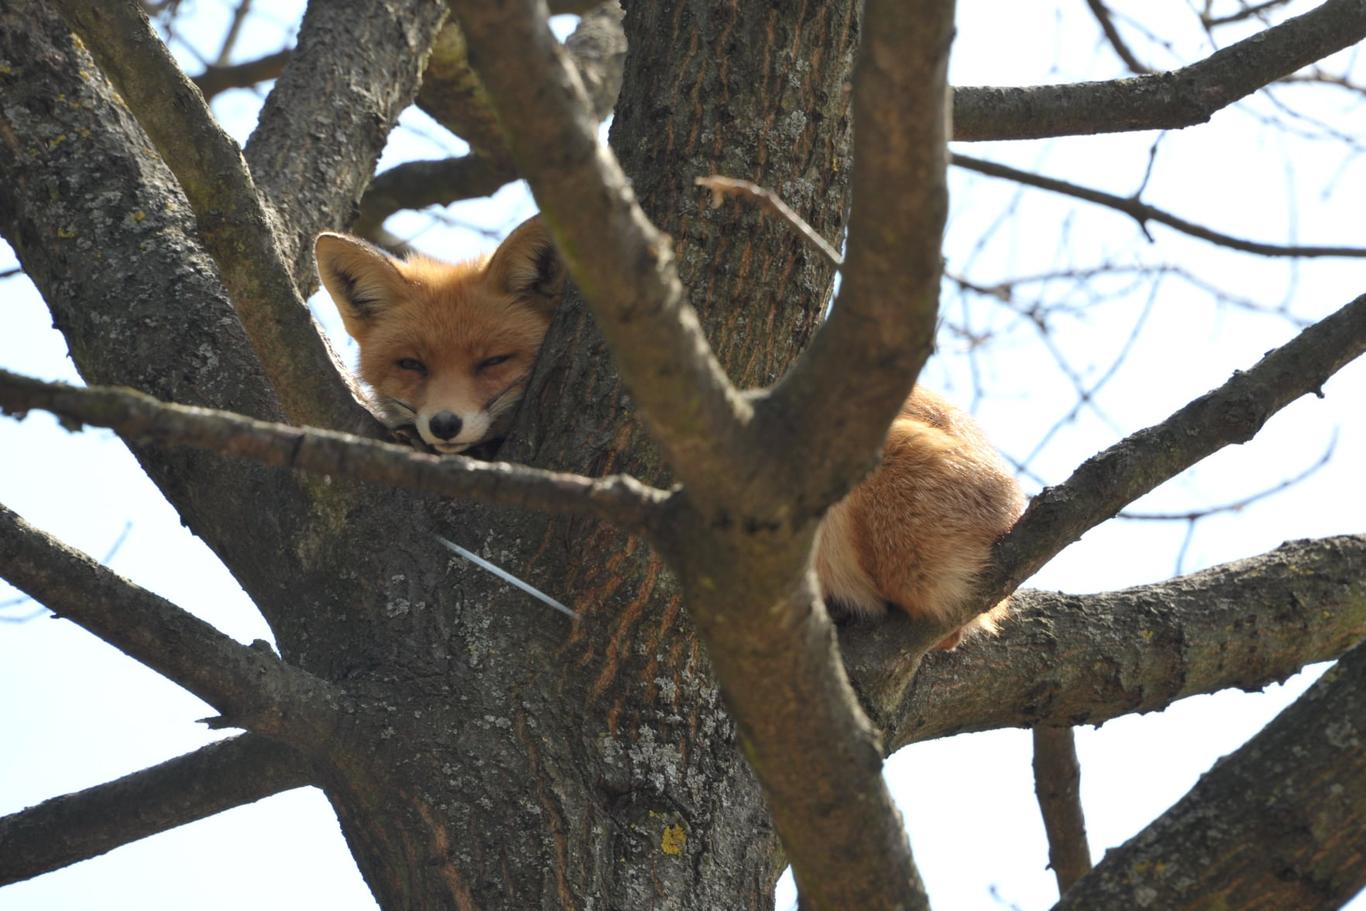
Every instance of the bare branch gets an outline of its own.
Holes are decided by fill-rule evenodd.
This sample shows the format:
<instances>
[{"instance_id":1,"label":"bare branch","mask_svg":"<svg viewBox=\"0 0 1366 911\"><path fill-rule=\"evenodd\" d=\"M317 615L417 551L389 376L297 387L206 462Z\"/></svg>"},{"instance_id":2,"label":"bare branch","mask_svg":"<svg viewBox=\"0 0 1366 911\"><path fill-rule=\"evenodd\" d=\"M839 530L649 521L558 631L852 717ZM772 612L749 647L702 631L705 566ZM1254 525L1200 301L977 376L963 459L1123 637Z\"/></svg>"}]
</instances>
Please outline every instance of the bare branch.
<instances>
[{"instance_id":1,"label":"bare branch","mask_svg":"<svg viewBox=\"0 0 1366 911\"><path fill-rule=\"evenodd\" d=\"M773 450L791 453L789 471L773 472L789 501L796 495L798 509L818 515L867 471L933 346L942 264L940 248L947 208L945 78L952 33L952 3L929 3L894 9L869 5L855 76L855 143L852 208L843 280L830 317L820 327L799 361L756 407L756 438L783 440ZM874 369L848 370L849 363L871 364ZM811 448L808 441L820 439L825 445Z\"/></svg>"},{"instance_id":2,"label":"bare branch","mask_svg":"<svg viewBox=\"0 0 1366 911\"><path fill-rule=\"evenodd\" d=\"M1087 4L1098 22L1107 41L1131 72L1142 74L1152 73L1151 69L1139 61L1120 34L1109 9L1102 0L1086 0Z\"/></svg>"},{"instance_id":3,"label":"bare branch","mask_svg":"<svg viewBox=\"0 0 1366 911\"><path fill-rule=\"evenodd\" d=\"M82 791L58 797L0 819L0 886L21 881L91 858L146 837L292 789L312 784L310 769L297 752L282 744L258 735L246 734L213 743L193 752L121 778Z\"/></svg>"},{"instance_id":4,"label":"bare branch","mask_svg":"<svg viewBox=\"0 0 1366 911\"><path fill-rule=\"evenodd\" d=\"M134 0L62 0L57 4L134 113L177 178L197 216L200 238L217 265L234 305L288 416L294 421L326 427L355 425L361 412L334 356L309 314L275 242L269 218L235 142L217 125L194 86L178 67Z\"/></svg>"},{"instance_id":5,"label":"bare branch","mask_svg":"<svg viewBox=\"0 0 1366 911\"><path fill-rule=\"evenodd\" d=\"M283 71L292 53L288 48L250 61L232 65L211 65L191 80L207 101L229 89L250 87L278 77Z\"/></svg>"},{"instance_id":6,"label":"bare branch","mask_svg":"<svg viewBox=\"0 0 1366 911\"><path fill-rule=\"evenodd\" d=\"M343 229L353 220L357 201L374 174L375 164L400 113L412 102L431 45L447 13L443 0L391 0L385 3L309 2L288 64L267 98L244 153L256 183L280 219L279 242L296 284L305 295L317 287L312 255L312 239L319 231Z\"/></svg>"},{"instance_id":7,"label":"bare branch","mask_svg":"<svg viewBox=\"0 0 1366 911\"><path fill-rule=\"evenodd\" d=\"M574 278L612 350L620 374L680 478L705 497L733 488L745 454L739 429L750 411L717 362L683 293L668 239L652 226L630 192L628 182L611 152L599 142L584 90L564 52L548 28L534 0L503 4L453 3L475 65L496 104L520 172L527 179Z\"/></svg>"},{"instance_id":8,"label":"bare branch","mask_svg":"<svg viewBox=\"0 0 1366 911\"><path fill-rule=\"evenodd\" d=\"M362 197L360 215L351 231L378 243L384 219L401 209L416 209L489 195L517 178L517 171L486 93L469 63L462 31L450 21L442 30L427 66L417 101L420 107L448 129L467 140L474 149L468 156L441 161L402 163L379 175ZM620 5L615 2L603 3L583 17L564 45L588 94L595 118L600 120L611 113L620 89L625 54Z\"/></svg>"},{"instance_id":9,"label":"bare branch","mask_svg":"<svg viewBox=\"0 0 1366 911\"><path fill-rule=\"evenodd\" d=\"M387 218L398 210L423 208L433 205L446 205L466 199L491 195L504 185L516 179L516 171L510 162L498 162L473 153L462 157L431 161L416 161L403 163L377 175L362 197L360 213L351 230L356 234L374 241Z\"/></svg>"},{"instance_id":10,"label":"bare branch","mask_svg":"<svg viewBox=\"0 0 1366 911\"><path fill-rule=\"evenodd\" d=\"M1036 794L1040 807L1049 846L1049 866L1053 868L1060 896L1091 869L1091 859L1086 837L1085 821L1080 799L1080 766L1076 755L1074 729L1070 727L1037 726L1033 730L1033 770Z\"/></svg>"},{"instance_id":11,"label":"bare branch","mask_svg":"<svg viewBox=\"0 0 1366 911\"><path fill-rule=\"evenodd\" d=\"M1354 247L1282 245L1264 243L1242 239L1206 228L1145 203L1136 197L1124 197L957 153L951 156L951 164L986 175L1005 179L1105 206L1127 214L1137 222L1146 235L1148 222L1158 222L1190 236L1233 249L1265 256L1308 257L1366 257L1366 248Z\"/></svg>"},{"instance_id":12,"label":"bare branch","mask_svg":"<svg viewBox=\"0 0 1366 911\"><path fill-rule=\"evenodd\" d=\"M301 747L321 748L334 724L341 696L331 685L281 661L264 641L244 646L170 602L135 585L37 529L0 504L0 571L7 580L64 619L70 620L214 706L223 717L208 721L212 727L241 727L278 737Z\"/></svg>"},{"instance_id":13,"label":"bare branch","mask_svg":"<svg viewBox=\"0 0 1366 911\"><path fill-rule=\"evenodd\" d=\"M1067 893L1055 909L1223 907L1336 911L1366 885L1366 660L1366 643L1346 655L1300 698L1234 754L1218 762L1178 804L1124 845L1109 851L1097 868Z\"/></svg>"},{"instance_id":14,"label":"bare branch","mask_svg":"<svg viewBox=\"0 0 1366 911\"><path fill-rule=\"evenodd\" d=\"M1174 71L1112 81L1016 88L964 87L954 93L954 139L966 141L1021 139L1158 129L1178 129L1207 121L1214 112L1301 68L1361 41L1366 35L1366 10L1358 0L1327 0L1315 9L1213 53L1206 59Z\"/></svg>"},{"instance_id":15,"label":"bare branch","mask_svg":"<svg viewBox=\"0 0 1366 911\"><path fill-rule=\"evenodd\" d=\"M1159 711L1181 698L1231 687L1253 690L1288 677L1309 663L1334 659L1366 637L1366 534L1288 543L1271 552L1157 584L1110 593L1074 595L1027 590L1015 594L1012 615L997 638L977 637L954 652L928 654L909 690L887 673L921 633L897 614L882 623L853 624L841 631L842 650L852 680L888 735L889 752L908 743L970 731L1048 725L1097 724L1128 713Z\"/></svg>"},{"instance_id":16,"label":"bare branch","mask_svg":"<svg viewBox=\"0 0 1366 911\"><path fill-rule=\"evenodd\" d=\"M34 380L0 370L0 408L14 413L40 407L68 420L116 429L125 439L146 443L189 445L275 466L408 488L425 492L549 512L591 514L623 526L649 530L659 518L667 493L620 475L596 479L502 463L491 463L458 456L435 457L404 447L339 433L260 421L225 412L164 403L136 391L96 387L84 389Z\"/></svg>"},{"instance_id":17,"label":"bare branch","mask_svg":"<svg viewBox=\"0 0 1366 911\"><path fill-rule=\"evenodd\" d=\"M1366 351L1366 298L1365 294L1271 352L1246 372L1237 372L1227 383L1188 404L1159 425L1141 430L1083 463L1064 484L1046 489L1035 497L1013 530L996 545L994 566L980 583L981 604L996 603L1088 529L1115 515L1121 508L1225 445L1249 441L1274 413L1308 392L1320 395L1323 383L1343 366Z\"/></svg>"}]
</instances>

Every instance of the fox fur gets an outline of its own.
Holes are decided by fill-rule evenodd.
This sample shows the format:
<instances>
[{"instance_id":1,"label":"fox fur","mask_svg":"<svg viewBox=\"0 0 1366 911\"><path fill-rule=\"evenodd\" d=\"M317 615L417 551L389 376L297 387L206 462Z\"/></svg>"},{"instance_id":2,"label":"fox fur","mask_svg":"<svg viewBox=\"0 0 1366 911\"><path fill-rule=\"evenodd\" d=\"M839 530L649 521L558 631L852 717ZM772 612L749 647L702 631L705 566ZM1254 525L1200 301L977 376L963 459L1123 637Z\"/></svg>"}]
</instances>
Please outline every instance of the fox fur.
<instances>
[{"instance_id":1,"label":"fox fur","mask_svg":"<svg viewBox=\"0 0 1366 911\"><path fill-rule=\"evenodd\" d=\"M315 253L321 279L337 306L347 330L360 346L359 376L372 392L373 405L391 428L413 427L428 446L442 454L458 453L507 434L553 314L563 296L566 274L542 223L534 217L515 229L490 257L454 264L419 256L397 260L362 239L326 232L316 238Z\"/></svg>"},{"instance_id":2,"label":"fox fur","mask_svg":"<svg viewBox=\"0 0 1366 911\"><path fill-rule=\"evenodd\" d=\"M889 605L901 609L913 619L940 623L954 616L971 593L974 581L989 560L993 543L1010 529L1024 507L1021 489L973 420L932 392L917 385L890 428L879 467L824 516L817 533L813 567L824 599L842 613L865 616L882 613ZM965 634L980 630L994 633L1008 606L1005 601L941 642L938 648L953 648Z\"/></svg>"},{"instance_id":3,"label":"fox fur","mask_svg":"<svg viewBox=\"0 0 1366 911\"><path fill-rule=\"evenodd\" d=\"M413 425L424 442L439 453L459 453L506 434L554 312L563 296L567 276L544 226L534 217L517 228L491 256L455 265L419 256L398 260L362 240L334 233L321 234L314 245L320 276L360 349L359 376L372 391L376 407L392 428ZM926 389L916 387L891 426L879 467L824 516L816 535L814 568L822 595L835 611L858 616L879 615L892 605L915 619L941 622L957 614L989 557L993 542L1009 529L1024 507L1017 484L972 419ZM967 631L994 631L1007 606L1005 602L939 643L951 649Z\"/></svg>"}]
</instances>

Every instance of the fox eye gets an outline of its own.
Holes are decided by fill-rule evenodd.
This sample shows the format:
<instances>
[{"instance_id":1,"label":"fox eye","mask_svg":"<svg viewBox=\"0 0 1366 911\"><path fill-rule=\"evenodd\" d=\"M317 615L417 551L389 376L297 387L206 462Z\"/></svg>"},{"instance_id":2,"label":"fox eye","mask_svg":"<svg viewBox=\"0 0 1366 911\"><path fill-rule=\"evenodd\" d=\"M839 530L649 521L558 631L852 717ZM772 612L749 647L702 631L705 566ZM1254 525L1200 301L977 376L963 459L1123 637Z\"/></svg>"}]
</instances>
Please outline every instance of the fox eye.
<instances>
[{"instance_id":1,"label":"fox eye","mask_svg":"<svg viewBox=\"0 0 1366 911\"><path fill-rule=\"evenodd\" d=\"M405 358L397 361L397 365L400 369L426 375L427 369L424 363L414 358Z\"/></svg>"},{"instance_id":2,"label":"fox eye","mask_svg":"<svg viewBox=\"0 0 1366 911\"><path fill-rule=\"evenodd\" d=\"M477 365L477 370L481 371L501 364L511 359L513 355L509 354L505 354L486 358Z\"/></svg>"}]
</instances>

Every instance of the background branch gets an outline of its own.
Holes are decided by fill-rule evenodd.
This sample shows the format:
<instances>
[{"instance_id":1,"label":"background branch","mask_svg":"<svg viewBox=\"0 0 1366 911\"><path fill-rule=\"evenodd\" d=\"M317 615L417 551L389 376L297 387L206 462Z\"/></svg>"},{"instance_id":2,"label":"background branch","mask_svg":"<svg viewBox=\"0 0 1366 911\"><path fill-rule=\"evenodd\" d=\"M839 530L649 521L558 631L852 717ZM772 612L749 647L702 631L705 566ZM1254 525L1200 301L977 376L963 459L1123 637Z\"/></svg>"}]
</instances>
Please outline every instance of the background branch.
<instances>
[{"instance_id":1,"label":"background branch","mask_svg":"<svg viewBox=\"0 0 1366 911\"><path fill-rule=\"evenodd\" d=\"M1218 51L1203 60L1170 72L1104 82L1014 88L964 87L954 90L953 139L967 141L1023 139L1156 129L1178 129L1207 121L1214 112L1301 68L1366 38L1366 11L1358 0L1328 0L1314 9Z\"/></svg>"},{"instance_id":2,"label":"background branch","mask_svg":"<svg viewBox=\"0 0 1366 911\"><path fill-rule=\"evenodd\" d=\"M1062 898L1057 910L1146 906L1157 908L1192 907L1338 909L1366 884L1366 647L1361 645L1346 655L1308 691L1240 749L1216 764L1178 804L1121 847L1108 851L1101 863Z\"/></svg>"},{"instance_id":3,"label":"background branch","mask_svg":"<svg viewBox=\"0 0 1366 911\"><path fill-rule=\"evenodd\" d=\"M313 782L307 764L288 746L258 735L245 734L211 744L198 750L110 782L50 800L0 819L0 885L21 881L85 860L137 840Z\"/></svg>"},{"instance_id":4,"label":"background branch","mask_svg":"<svg viewBox=\"0 0 1366 911\"><path fill-rule=\"evenodd\" d=\"M324 748L339 708L339 694L317 678L283 663L263 641L245 647L166 600L135 585L33 527L0 504L0 575L63 618L70 620L214 706L224 717L210 721L212 727L242 727L279 737L301 747Z\"/></svg>"},{"instance_id":5,"label":"background branch","mask_svg":"<svg viewBox=\"0 0 1366 911\"><path fill-rule=\"evenodd\" d=\"M231 65L210 65L201 73L191 78L207 103L217 95L230 89L251 87L263 82L277 78L283 71L291 55L289 48L248 61Z\"/></svg>"}]
</instances>

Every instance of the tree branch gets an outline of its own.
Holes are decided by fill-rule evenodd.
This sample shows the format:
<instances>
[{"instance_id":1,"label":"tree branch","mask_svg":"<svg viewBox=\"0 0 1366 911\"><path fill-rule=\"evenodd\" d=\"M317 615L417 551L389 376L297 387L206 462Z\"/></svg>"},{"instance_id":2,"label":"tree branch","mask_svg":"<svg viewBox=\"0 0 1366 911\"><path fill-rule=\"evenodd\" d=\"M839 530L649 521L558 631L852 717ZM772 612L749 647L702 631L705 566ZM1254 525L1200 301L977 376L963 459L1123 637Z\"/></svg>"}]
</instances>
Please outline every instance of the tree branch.
<instances>
[{"instance_id":1,"label":"tree branch","mask_svg":"<svg viewBox=\"0 0 1366 911\"><path fill-rule=\"evenodd\" d=\"M443 0L394 0L381 4L347 0L308 3L289 62L266 101L244 152L257 186L280 218L280 245L296 284L305 295L318 287L312 254L312 240L319 231L342 229L353 221L358 199L374 174L375 164L400 113L412 102L433 41L447 13Z\"/></svg>"},{"instance_id":2,"label":"tree branch","mask_svg":"<svg viewBox=\"0 0 1366 911\"><path fill-rule=\"evenodd\" d=\"M121 778L85 790L55 798L0 819L0 886L21 881L94 857L146 837L295 788L312 784L310 769L297 752L282 744L258 735L246 734L213 743L193 752Z\"/></svg>"},{"instance_id":3,"label":"tree branch","mask_svg":"<svg viewBox=\"0 0 1366 911\"><path fill-rule=\"evenodd\" d=\"M350 230L357 235L375 241L386 219L397 211L419 209L434 205L446 205L466 199L491 195L503 186L517 178L516 170L510 161L496 161L473 153L462 157L441 160L405 162L378 174L362 196L359 215Z\"/></svg>"},{"instance_id":4,"label":"tree branch","mask_svg":"<svg viewBox=\"0 0 1366 911\"><path fill-rule=\"evenodd\" d=\"M275 736L302 748L322 749L335 726L341 696L331 685L282 662L263 641L244 646L166 600L135 585L37 529L0 504L0 575L60 616L70 620L214 706L223 717L209 721L211 727L240 727Z\"/></svg>"},{"instance_id":5,"label":"tree branch","mask_svg":"<svg viewBox=\"0 0 1366 911\"><path fill-rule=\"evenodd\" d=\"M1327 0L1316 8L1211 54L1208 58L1174 71L1113 81L1015 88L965 87L954 90L954 139L965 141L1021 139L1158 129L1178 129L1207 121L1213 113L1305 66L1361 41L1366 35L1366 9L1359 0Z\"/></svg>"},{"instance_id":6,"label":"tree branch","mask_svg":"<svg viewBox=\"0 0 1366 911\"><path fill-rule=\"evenodd\" d=\"M64 420L112 428L127 440L158 445L188 445L270 465L412 489L443 496L462 497L545 512L591 514L625 527L650 531L660 519L667 493L622 475L597 479L503 463L491 463L458 456L435 457L400 446L339 433L260 421L225 412L164 403L136 391L97 387L84 389L30 379L0 370L0 409L19 413L36 407L60 415Z\"/></svg>"},{"instance_id":7,"label":"tree branch","mask_svg":"<svg viewBox=\"0 0 1366 911\"><path fill-rule=\"evenodd\" d=\"M1152 73L1151 69L1139 61L1120 34L1109 9L1101 0L1087 0L1087 4L1099 24L1106 39L1128 69L1132 72L1139 74Z\"/></svg>"},{"instance_id":8,"label":"tree branch","mask_svg":"<svg viewBox=\"0 0 1366 911\"><path fill-rule=\"evenodd\" d=\"M945 80L953 19L953 3L919 3L908 9L869 4L855 73L853 202L842 285L832 311L800 359L766 397L757 401L754 439L787 456L785 470L772 473L774 492L815 518L869 470L933 345L942 265L941 244L947 209ZM868 364L868 369L848 370L850 363Z\"/></svg>"},{"instance_id":9,"label":"tree branch","mask_svg":"<svg viewBox=\"0 0 1366 911\"><path fill-rule=\"evenodd\" d=\"M197 217L200 238L215 261L238 314L289 418L297 422L327 427L354 426L360 418L360 408L338 362L306 308L277 245L270 220L235 142L217 125L199 93L175 63L135 0L59 0L58 7L126 101L179 181Z\"/></svg>"},{"instance_id":10,"label":"tree branch","mask_svg":"<svg viewBox=\"0 0 1366 911\"><path fill-rule=\"evenodd\" d=\"M1178 804L1124 845L1107 853L1103 861L1065 895L1056 910L1139 907L1166 908L1208 907L1278 909L1338 909L1366 885L1366 686L1366 644L1347 654L1300 698L1234 754L1219 761Z\"/></svg>"},{"instance_id":11,"label":"tree branch","mask_svg":"<svg viewBox=\"0 0 1366 911\"><path fill-rule=\"evenodd\" d=\"M749 412L709 348L696 315L685 299L668 239L653 227L637 204L612 153L599 142L584 89L532 0L504 4L454 3L474 64L496 105L520 173L528 180L563 256L610 347L620 374L679 477L705 497L735 487L736 470L746 458L739 429Z\"/></svg>"},{"instance_id":12,"label":"tree branch","mask_svg":"<svg viewBox=\"0 0 1366 911\"><path fill-rule=\"evenodd\" d=\"M1231 687L1253 690L1288 677L1309 663L1334 659L1366 637L1366 534L1288 543L1271 552L1156 584L1105 594L1073 595L1027 590L1015 594L1012 615L996 638L977 637L952 653L928 654L910 687L894 671L921 631L895 613L882 623L852 624L841 631L842 652L856 687L887 735L889 752L915 741L995 728L1097 724L1128 713L1159 711L1181 698Z\"/></svg>"},{"instance_id":13,"label":"tree branch","mask_svg":"<svg viewBox=\"0 0 1366 911\"><path fill-rule=\"evenodd\" d=\"M1166 225L1180 232L1224 247L1265 256L1308 257L1366 257L1366 247L1278 245L1240 239L1196 224L1145 203L1136 197L1124 197L957 153L951 154L951 163L965 169L1084 200L1114 209L1132 217L1147 235L1147 223L1151 221Z\"/></svg>"},{"instance_id":14,"label":"tree branch","mask_svg":"<svg viewBox=\"0 0 1366 911\"><path fill-rule=\"evenodd\" d=\"M1075 748L1074 728L1070 727L1036 726L1033 730L1033 770L1036 793L1049 845L1049 865L1054 871L1060 895L1064 893L1092 868L1080 795L1080 768Z\"/></svg>"},{"instance_id":15,"label":"tree branch","mask_svg":"<svg viewBox=\"0 0 1366 911\"><path fill-rule=\"evenodd\" d=\"M278 77L283 71L292 53L288 48L252 60L232 65L210 65L201 73L191 78L207 102L228 89L250 87Z\"/></svg>"},{"instance_id":16,"label":"tree branch","mask_svg":"<svg viewBox=\"0 0 1366 911\"><path fill-rule=\"evenodd\" d=\"M1246 372L1238 372L1224 385L1191 402L1160 424L1137 432L1083 463L1064 484L1048 488L1035 497L1012 531L996 545L993 564L979 584L982 605L996 603L1088 529L1115 515L1121 508L1222 447L1251 439L1274 413L1307 393L1322 394L1321 387L1336 371L1366 351L1366 298L1364 294L1271 352Z\"/></svg>"}]
</instances>

